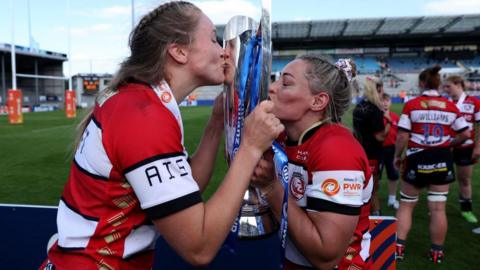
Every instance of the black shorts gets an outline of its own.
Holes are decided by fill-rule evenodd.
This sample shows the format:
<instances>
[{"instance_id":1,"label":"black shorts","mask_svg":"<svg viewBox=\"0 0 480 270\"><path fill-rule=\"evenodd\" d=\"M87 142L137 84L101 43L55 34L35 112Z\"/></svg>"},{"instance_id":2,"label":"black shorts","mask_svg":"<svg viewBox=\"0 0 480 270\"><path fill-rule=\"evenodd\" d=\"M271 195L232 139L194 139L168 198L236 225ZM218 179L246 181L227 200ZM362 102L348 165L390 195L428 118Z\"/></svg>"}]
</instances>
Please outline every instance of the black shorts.
<instances>
[{"instance_id":1,"label":"black shorts","mask_svg":"<svg viewBox=\"0 0 480 270\"><path fill-rule=\"evenodd\" d=\"M452 156L448 148L435 148L431 149L426 149L409 155L406 159L405 171L403 171L403 180L419 188L425 187L429 185L444 185L455 181L455 176Z\"/></svg>"},{"instance_id":2,"label":"black shorts","mask_svg":"<svg viewBox=\"0 0 480 270\"><path fill-rule=\"evenodd\" d=\"M473 147L459 147L453 149L453 160L456 165L461 166L467 166L472 165L476 162L472 159Z\"/></svg>"},{"instance_id":3,"label":"black shorts","mask_svg":"<svg viewBox=\"0 0 480 270\"><path fill-rule=\"evenodd\" d=\"M388 146L383 148L382 157L380 161L379 168L379 176L381 179L383 170L385 167L386 171L388 180L392 180L395 181L399 179L399 173L397 169L396 170L393 163L394 159L395 147L393 144L392 146Z\"/></svg>"}]
</instances>

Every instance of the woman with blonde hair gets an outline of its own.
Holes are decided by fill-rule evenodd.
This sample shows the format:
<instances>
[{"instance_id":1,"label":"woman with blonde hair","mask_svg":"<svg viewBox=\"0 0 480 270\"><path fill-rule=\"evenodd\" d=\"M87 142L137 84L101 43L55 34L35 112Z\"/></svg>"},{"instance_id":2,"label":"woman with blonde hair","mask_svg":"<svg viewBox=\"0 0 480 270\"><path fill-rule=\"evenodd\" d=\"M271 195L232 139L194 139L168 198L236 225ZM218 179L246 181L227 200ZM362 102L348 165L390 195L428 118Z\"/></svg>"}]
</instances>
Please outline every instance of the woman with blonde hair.
<instances>
[{"instance_id":1,"label":"woman with blonde hair","mask_svg":"<svg viewBox=\"0 0 480 270\"><path fill-rule=\"evenodd\" d=\"M349 129L340 124L340 119L351 103L351 85L343 69L331 63L324 57L316 55L301 55L291 62L283 69L281 77L269 87L269 97L274 104L273 112L285 126L285 135L277 140L283 145L288 158L289 178L288 218L288 235L286 247L285 270L332 269L336 266L340 269L370 269L372 260L369 255L370 238L368 217L369 213L372 184L368 161L362 148ZM282 184L273 177L252 180L260 188L261 194L269 203L276 216L280 219L282 211L282 200L284 192Z\"/></svg>"},{"instance_id":2,"label":"woman with blonde hair","mask_svg":"<svg viewBox=\"0 0 480 270\"><path fill-rule=\"evenodd\" d=\"M133 270L152 268L155 243L160 234L178 254L191 264L198 266L206 265L211 261L224 241L237 215L254 170L263 153L284 128L271 112L274 105L268 101L262 103L246 118L240 147L221 185L208 201L204 203L201 196L211 177L216 155L223 132L222 98L217 98L210 119L196 151L190 158L183 144L184 129L178 104L197 87L223 83L225 65L224 52L217 42L215 27L208 17L193 4L182 1L173 1L161 5L143 17L130 35L130 56L123 62L108 89L101 93L86 123L71 166L70 174L59 203L57 219L58 239L48 253L48 258L40 269L66 269L70 270L111 269Z\"/></svg>"},{"instance_id":3,"label":"woman with blonde hair","mask_svg":"<svg viewBox=\"0 0 480 270\"><path fill-rule=\"evenodd\" d=\"M473 164L475 164L480 156L480 140L475 136L475 132L477 129L477 124L480 120L480 100L465 93L465 86L463 78L457 75L452 75L447 78L443 86L446 93L450 96L450 100L454 102L467 122L471 133L470 138L461 145L454 148L453 151L453 160L456 165L456 175L458 179L460 192L459 197L459 201L462 215L469 223L477 223L478 221L472 210L472 185L471 185L473 169Z\"/></svg>"},{"instance_id":4,"label":"woman with blonde hair","mask_svg":"<svg viewBox=\"0 0 480 270\"><path fill-rule=\"evenodd\" d=\"M357 104L353 112L353 128L355 136L361 144L367 155L374 180L374 185L372 197L372 205L371 209L373 215L380 215L380 205L377 193L379 182L379 166L383 148L382 145L388 132L390 126L390 122L384 125L383 117L390 117L382 111L383 106L381 101L381 97L383 93L383 83L379 78L367 76L364 85L364 93L363 100Z\"/></svg>"}]
</instances>

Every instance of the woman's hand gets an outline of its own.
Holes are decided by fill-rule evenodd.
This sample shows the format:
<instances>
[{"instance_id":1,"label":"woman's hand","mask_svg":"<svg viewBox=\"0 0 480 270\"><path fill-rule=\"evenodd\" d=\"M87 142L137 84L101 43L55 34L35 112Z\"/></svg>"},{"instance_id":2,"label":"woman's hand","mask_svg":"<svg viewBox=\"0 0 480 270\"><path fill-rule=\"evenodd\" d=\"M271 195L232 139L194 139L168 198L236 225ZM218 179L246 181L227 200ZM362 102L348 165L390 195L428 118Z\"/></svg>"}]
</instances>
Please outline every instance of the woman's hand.
<instances>
[{"instance_id":1,"label":"woman's hand","mask_svg":"<svg viewBox=\"0 0 480 270\"><path fill-rule=\"evenodd\" d=\"M223 126L224 112L224 101L223 103L224 97L224 93L222 92L218 94L214 101L214 102L211 115L211 121L214 121L215 123Z\"/></svg>"},{"instance_id":2,"label":"woman's hand","mask_svg":"<svg viewBox=\"0 0 480 270\"><path fill-rule=\"evenodd\" d=\"M384 118L386 118L388 123L391 123L392 121L392 119L388 111L385 111L384 114Z\"/></svg>"},{"instance_id":3,"label":"woman's hand","mask_svg":"<svg viewBox=\"0 0 480 270\"><path fill-rule=\"evenodd\" d=\"M401 166L402 162L402 161L401 157L394 157L394 159L393 164L396 170L400 171Z\"/></svg>"},{"instance_id":4,"label":"woman's hand","mask_svg":"<svg viewBox=\"0 0 480 270\"><path fill-rule=\"evenodd\" d=\"M273 101L263 101L246 117L244 126L243 135L241 144L253 151L260 156L271 146L273 140L277 138L280 133L284 130L284 126L279 122L281 121L271 113L273 109Z\"/></svg>"},{"instance_id":5,"label":"woman's hand","mask_svg":"<svg viewBox=\"0 0 480 270\"><path fill-rule=\"evenodd\" d=\"M473 150L472 155L472 160L473 162L477 162L480 157L480 145L476 145Z\"/></svg>"},{"instance_id":6,"label":"woman's hand","mask_svg":"<svg viewBox=\"0 0 480 270\"><path fill-rule=\"evenodd\" d=\"M267 187L272 184L275 178L275 171L273 159L273 152L269 149L263 156L258 163L256 167L252 176L252 185L261 189Z\"/></svg>"}]
</instances>

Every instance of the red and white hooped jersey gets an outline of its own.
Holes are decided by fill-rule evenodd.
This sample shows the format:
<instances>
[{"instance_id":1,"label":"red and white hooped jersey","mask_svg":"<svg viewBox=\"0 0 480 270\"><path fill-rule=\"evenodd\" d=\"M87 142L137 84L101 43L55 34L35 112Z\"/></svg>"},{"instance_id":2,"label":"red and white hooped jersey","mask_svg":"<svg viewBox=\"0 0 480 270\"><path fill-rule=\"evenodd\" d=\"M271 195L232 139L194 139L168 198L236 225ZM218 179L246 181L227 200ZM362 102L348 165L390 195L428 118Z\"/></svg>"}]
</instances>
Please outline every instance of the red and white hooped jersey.
<instances>
[{"instance_id":1,"label":"red and white hooped jersey","mask_svg":"<svg viewBox=\"0 0 480 270\"><path fill-rule=\"evenodd\" d=\"M480 100L477 98L463 93L457 101L451 100L455 103L461 114L465 119L469 127L470 132L472 136L460 146L463 147L473 147L475 139L475 133L474 124L480 121Z\"/></svg>"},{"instance_id":2,"label":"red and white hooped jersey","mask_svg":"<svg viewBox=\"0 0 480 270\"><path fill-rule=\"evenodd\" d=\"M436 90L424 91L422 95L407 102L403 109L398 126L399 128L410 132L410 137L408 145L407 155L427 148L440 147L449 147L450 141L455 137L455 133L461 132L468 128L468 124L461 115L455 104L450 101L446 98L440 96Z\"/></svg>"},{"instance_id":3,"label":"red and white hooped jersey","mask_svg":"<svg viewBox=\"0 0 480 270\"><path fill-rule=\"evenodd\" d=\"M201 202L199 188L192 176L187 154L183 146L183 130L180 113L174 96L165 82L152 88L146 84L132 83L120 87L118 91L96 104L93 114L84 132L71 166L71 171L60 201L57 218L59 239L49 252L49 259L58 269L151 269L153 261L153 250L158 234L151 221L171 214Z\"/></svg>"},{"instance_id":4,"label":"red and white hooped jersey","mask_svg":"<svg viewBox=\"0 0 480 270\"><path fill-rule=\"evenodd\" d=\"M369 225L370 200L373 187L373 182L366 155L361 146L349 130L338 124L326 124L308 131L300 145L291 146L287 145L285 148L289 161L290 193L297 200L297 204L308 211L331 212L342 214L360 216L350 245L338 265L340 269L367 269L371 262L369 255L370 240ZM299 252L291 240L287 238L286 258L297 265L311 266L307 259Z\"/></svg>"}]
</instances>

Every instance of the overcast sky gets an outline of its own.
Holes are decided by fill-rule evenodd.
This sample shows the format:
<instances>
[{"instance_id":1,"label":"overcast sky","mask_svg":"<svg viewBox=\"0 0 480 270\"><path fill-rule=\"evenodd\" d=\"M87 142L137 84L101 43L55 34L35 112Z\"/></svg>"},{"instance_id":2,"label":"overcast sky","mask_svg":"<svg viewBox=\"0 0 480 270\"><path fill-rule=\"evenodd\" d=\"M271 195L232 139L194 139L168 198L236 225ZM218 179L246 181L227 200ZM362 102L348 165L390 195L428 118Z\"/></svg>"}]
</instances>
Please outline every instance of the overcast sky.
<instances>
[{"instance_id":1,"label":"overcast sky","mask_svg":"<svg viewBox=\"0 0 480 270\"><path fill-rule=\"evenodd\" d=\"M30 21L32 37L38 45L40 49L68 53L68 27L70 23L71 35L71 46L72 74L88 72L104 72L113 73L117 68L119 62L128 55L127 41L131 26L131 0L70 0L70 15L67 15L67 0L30 0ZM287 21L358 18L447 15L468 14L480 14L480 0L341 0L272 0L272 22ZM28 19L28 0L0 0L0 43L10 43L12 39L11 35L12 15L14 13L15 27L15 44L25 46L30 46ZM225 24L231 16L242 14L259 19L261 0L193 0L212 20L216 24ZM135 23L139 20L141 16L165 1L141 0L135 0Z\"/></svg>"}]
</instances>

